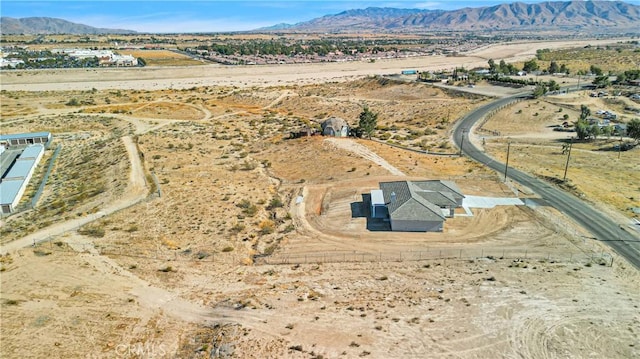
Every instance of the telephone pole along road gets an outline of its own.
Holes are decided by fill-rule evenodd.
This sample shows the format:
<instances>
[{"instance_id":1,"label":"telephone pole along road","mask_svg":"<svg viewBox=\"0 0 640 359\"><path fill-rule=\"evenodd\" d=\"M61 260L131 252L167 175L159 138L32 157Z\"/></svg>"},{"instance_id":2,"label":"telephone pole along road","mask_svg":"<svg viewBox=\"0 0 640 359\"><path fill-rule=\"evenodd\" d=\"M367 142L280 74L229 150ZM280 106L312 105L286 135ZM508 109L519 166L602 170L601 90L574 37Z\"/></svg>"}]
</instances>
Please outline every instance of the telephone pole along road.
<instances>
[{"instance_id":1,"label":"telephone pole along road","mask_svg":"<svg viewBox=\"0 0 640 359\"><path fill-rule=\"evenodd\" d=\"M508 177L517 182L529 188L553 207L571 218L587 230L598 240L606 244L633 265L640 270L640 238L604 214L578 198L526 173L509 167L508 172ZM476 123L492 111L519 99L529 97L529 92L500 99L485 105L467 114L454 129L453 136L455 145L460 148L460 152L500 173L505 170L505 165L488 156L473 144L469 139L469 134Z\"/></svg>"}]
</instances>

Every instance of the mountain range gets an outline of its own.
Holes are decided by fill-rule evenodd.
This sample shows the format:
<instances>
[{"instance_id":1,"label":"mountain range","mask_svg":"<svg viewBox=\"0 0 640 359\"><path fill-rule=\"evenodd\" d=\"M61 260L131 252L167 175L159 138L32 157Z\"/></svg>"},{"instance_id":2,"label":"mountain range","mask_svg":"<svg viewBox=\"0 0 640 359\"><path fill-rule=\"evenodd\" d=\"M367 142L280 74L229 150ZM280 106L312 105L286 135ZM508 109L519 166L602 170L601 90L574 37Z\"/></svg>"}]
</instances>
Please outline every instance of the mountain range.
<instances>
[{"instance_id":1,"label":"mountain range","mask_svg":"<svg viewBox=\"0 0 640 359\"><path fill-rule=\"evenodd\" d=\"M566 30L571 29L589 31L594 31L615 29L636 32L640 29L640 6L634 5L620 1L557 1L529 4L518 2L487 7L465 8L447 11L439 10L406 9L369 7L371 8L344 11L337 14L323 16L312 20L295 24L279 24L253 31L330 32L402 32L441 31L538 30ZM17 18L0 17L0 33L4 35L15 34L115 34L136 33L132 30L97 28L60 19L44 17Z\"/></svg>"},{"instance_id":2,"label":"mountain range","mask_svg":"<svg viewBox=\"0 0 640 359\"><path fill-rule=\"evenodd\" d=\"M371 8L345 11L334 15L328 15L308 21L291 25L280 24L275 27L259 29L265 31L285 30L304 32L400 32L416 32L428 30L455 31L508 30L546 30L571 28L584 30L609 28L622 29L629 29L636 32L640 29L640 7L620 1L563 1L528 4L519 2L488 7L466 8L448 11L440 10L400 9L390 8Z\"/></svg>"},{"instance_id":3,"label":"mountain range","mask_svg":"<svg viewBox=\"0 0 640 359\"><path fill-rule=\"evenodd\" d=\"M132 30L116 29L98 28L82 24L72 22L61 19L46 17L32 17L22 18L0 17L0 32L2 35L19 34L107 34L119 34L136 33Z\"/></svg>"}]
</instances>

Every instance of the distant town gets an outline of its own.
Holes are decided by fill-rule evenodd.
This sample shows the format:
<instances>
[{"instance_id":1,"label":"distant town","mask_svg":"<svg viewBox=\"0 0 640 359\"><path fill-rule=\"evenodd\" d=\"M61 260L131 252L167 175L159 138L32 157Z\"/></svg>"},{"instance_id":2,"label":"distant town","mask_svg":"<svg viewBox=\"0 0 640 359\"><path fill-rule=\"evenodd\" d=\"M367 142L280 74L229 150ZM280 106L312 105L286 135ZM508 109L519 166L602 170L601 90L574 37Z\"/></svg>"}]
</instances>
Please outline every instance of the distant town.
<instances>
[{"instance_id":1,"label":"distant town","mask_svg":"<svg viewBox=\"0 0 640 359\"><path fill-rule=\"evenodd\" d=\"M130 55L116 53L110 50L86 49L80 49L76 48L70 49L34 50L30 50L24 47L6 47L1 49L2 55L0 59L0 67L7 69L32 69L65 68L105 67L110 66L122 67L143 66L144 62Z\"/></svg>"}]
</instances>

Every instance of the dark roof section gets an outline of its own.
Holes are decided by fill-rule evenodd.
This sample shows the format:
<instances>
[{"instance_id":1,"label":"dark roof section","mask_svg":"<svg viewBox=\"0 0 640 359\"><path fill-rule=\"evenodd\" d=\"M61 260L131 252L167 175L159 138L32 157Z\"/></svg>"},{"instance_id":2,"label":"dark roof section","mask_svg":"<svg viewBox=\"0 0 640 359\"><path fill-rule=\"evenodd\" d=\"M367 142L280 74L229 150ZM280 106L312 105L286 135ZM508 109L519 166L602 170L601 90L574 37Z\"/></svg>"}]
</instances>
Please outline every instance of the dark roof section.
<instances>
[{"instance_id":1,"label":"dark roof section","mask_svg":"<svg viewBox=\"0 0 640 359\"><path fill-rule=\"evenodd\" d=\"M454 206L458 202L462 200L464 196L458 186L452 181L430 180L426 181L413 181L412 183L425 192L419 193L423 196L426 196L431 202L439 206L445 206L450 205L449 201L453 201Z\"/></svg>"},{"instance_id":2,"label":"dark roof section","mask_svg":"<svg viewBox=\"0 0 640 359\"><path fill-rule=\"evenodd\" d=\"M428 201L417 193L421 190L416 186L414 182L402 181L397 181L393 182L381 182L379 187L383 190L385 202L388 208L389 214L392 219L403 220L444 220L444 216L441 209L436 205Z\"/></svg>"}]
</instances>

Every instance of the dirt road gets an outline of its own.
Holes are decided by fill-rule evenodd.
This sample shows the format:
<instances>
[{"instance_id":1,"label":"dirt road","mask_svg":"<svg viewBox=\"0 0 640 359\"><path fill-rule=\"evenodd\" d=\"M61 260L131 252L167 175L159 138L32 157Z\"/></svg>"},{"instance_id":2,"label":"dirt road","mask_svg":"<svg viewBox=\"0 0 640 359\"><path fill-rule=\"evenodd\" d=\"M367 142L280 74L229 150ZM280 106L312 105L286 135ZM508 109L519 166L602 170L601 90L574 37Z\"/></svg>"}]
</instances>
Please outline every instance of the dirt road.
<instances>
[{"instance_id":1,"label":"dirt road","mask_svg":"<svg viewBox=\"0 0 640 359\"><path fill-rule=\"evenodd\" d=\"M392 175L401 176L405 176L405 174L401 171L387 162L387 161L375 153L368 148L350 139L327 138L325 142L330 144L338 148L351 152L364 158L384 168L389 171Z\"/></svg>"}]
</instances>

